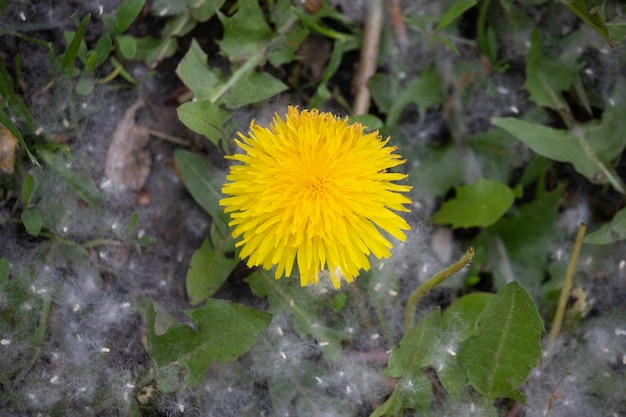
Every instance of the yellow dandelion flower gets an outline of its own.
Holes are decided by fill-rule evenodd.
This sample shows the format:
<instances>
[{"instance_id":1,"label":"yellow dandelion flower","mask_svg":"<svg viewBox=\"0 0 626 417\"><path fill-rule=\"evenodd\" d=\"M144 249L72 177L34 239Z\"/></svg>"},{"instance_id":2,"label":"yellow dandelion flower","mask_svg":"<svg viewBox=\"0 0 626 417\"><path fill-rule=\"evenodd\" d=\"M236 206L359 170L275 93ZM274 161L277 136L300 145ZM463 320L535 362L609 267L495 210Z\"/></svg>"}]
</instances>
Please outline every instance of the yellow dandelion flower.
<instances>
[{"instance_id":1,"label":"yellow dandelion flower","mask_svg":"<svg viewBox=\"0 0 626 417\"><path fill-rule=\"evenodd\" d=\"M371 268L368 257L372 252L378 259L389 257L392 245L379 229L402 241L406 239L405 231L410 229L409 224L394 211L410 211L404 206L412 201L404 195L412 187L393 183L406 178L404 174L387 171L405 162L395 151L395 147L385 146L389 139L382 140L378 132L364 133L364 127L316 110L299 111L297 107L290 107L284 120L276 115L268 129L251 122L249 137L239 133L236 142L245 152L226 157L242 163L232 166L221 191L229 197L219 200L231 220L232 234L241 250L240 257L251 267L259 265L268 270L276 266L275 277L290 276L297 261L302 286L318 282L320 271L327 270L335 288L340 288L340 277L350 282L363 270Z\"/></svg>"}]
</instances>

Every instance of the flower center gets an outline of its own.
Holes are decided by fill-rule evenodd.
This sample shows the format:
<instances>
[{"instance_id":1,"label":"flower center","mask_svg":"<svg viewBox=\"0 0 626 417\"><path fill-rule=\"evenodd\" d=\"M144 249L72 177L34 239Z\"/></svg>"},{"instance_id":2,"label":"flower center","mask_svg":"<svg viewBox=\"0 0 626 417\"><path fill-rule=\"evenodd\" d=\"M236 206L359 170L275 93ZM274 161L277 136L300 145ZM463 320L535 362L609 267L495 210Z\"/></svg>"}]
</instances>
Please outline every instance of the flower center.
<instances>
[{"instance_id":1,"label":"flower center","mask_svg":"<svg viewBox=\"0 0 626 417\"><path fill-rule=\"evenodd\" d=\"M322 197L325 195L327 188L327 179L324 177L315 176L307 179L305 183L305 187L308 191L311 197Z\"/></svg>"}]
</instances>

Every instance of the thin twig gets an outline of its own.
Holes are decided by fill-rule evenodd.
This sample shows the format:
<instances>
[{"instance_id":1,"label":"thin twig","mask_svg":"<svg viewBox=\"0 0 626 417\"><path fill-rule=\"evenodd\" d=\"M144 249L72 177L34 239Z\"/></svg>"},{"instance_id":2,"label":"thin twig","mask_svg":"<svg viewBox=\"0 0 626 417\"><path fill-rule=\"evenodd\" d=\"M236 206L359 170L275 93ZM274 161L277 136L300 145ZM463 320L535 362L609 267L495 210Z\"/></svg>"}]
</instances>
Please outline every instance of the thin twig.
<instances>
[{"instance_id":1,"label":"thin twig","mask_svg":"<svg viewBox=\"0 0 626 417\"><path fill-rule=\"evenodd\" d=\"M353 115L361 115L365 114L369 111L370 99L370 92L367 84L371 76L375 73L379 47L379 43L382 26L383 14L383 7L382 0L370 0L368 3L367 17L365 23L359 68L355 78L355 98L353 108Z\"/></svg>"},{"instance_id":2,"label":"thin twig","mask_svg":"<svg viewBox=\"0 0 626 417\"><path fill-rule=\"evenodd\" d=\"M405 50L409 44L408 39L406 27L404 23L403 14L398 0L389 0L389 7L390 23L392 28L395 35L398 46L401 50Z\"/></svg>"},{"instance_id":3,"label":"thin twig","mask_svg":"<svg viewBox=\"0 0 626 417\"><path fill-rule=\"evenodd\" d=\"M188 147L190 146L190 142L184 139L158 131L150 129L148 130L150 135L163 140L183 146Z\"/></svg>"},{"instance_id":4,"label":"thin twig","mask_svg":"<svg viewBox=\"0 0 626 417\"><path fill-rule=\"evenodd\" d=\"M566 273L565 280L561 292L555 316L553 322L549 337L548 348L548 353L552 350L560 331L563 321L564 315L570 292L572 286L573 276L577 261L579 257L581 247L586 228L584 223L580 225L568 267Z\"/></svg>"}]
</instances>

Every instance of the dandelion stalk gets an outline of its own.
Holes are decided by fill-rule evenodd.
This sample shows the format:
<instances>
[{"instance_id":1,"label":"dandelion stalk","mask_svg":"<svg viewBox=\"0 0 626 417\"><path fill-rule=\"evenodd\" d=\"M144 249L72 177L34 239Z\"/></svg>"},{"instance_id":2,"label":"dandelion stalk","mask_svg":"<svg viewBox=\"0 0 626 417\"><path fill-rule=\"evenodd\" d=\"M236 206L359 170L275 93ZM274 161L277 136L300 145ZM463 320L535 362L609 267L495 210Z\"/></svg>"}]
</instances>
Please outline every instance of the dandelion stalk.
<instances>
[{"instance_id":1,"label":"dandelion stalk","mask_svg":"<svg viewBox=\"0 0 626 417\"><path fill-rule=\"evenodd\" d=\"M468 264L470 263L473 258L475 251L474 247L470 247L460 259L449 267L438 273L423 283L409 296L405 309L405 324L404 326L405 334L409 332L414 326L414 318L417 305L429 291L449 278Z\"/></svg>"},{"instance_id":2,"label":"dandelion stalk","mask_svg":"<svg viewBox=\"0 0 626 417\"><path fill-rule=\"evenodd\" d=\"M560 332L564 317L564 315L572 285L574 272L579 256L586 229L586 225L584 223L580 225L566 273L565 280L561 292L555 316L553 322L549 337L548 347L548 351L551 351Z\"/></svg>"}]
</instances>

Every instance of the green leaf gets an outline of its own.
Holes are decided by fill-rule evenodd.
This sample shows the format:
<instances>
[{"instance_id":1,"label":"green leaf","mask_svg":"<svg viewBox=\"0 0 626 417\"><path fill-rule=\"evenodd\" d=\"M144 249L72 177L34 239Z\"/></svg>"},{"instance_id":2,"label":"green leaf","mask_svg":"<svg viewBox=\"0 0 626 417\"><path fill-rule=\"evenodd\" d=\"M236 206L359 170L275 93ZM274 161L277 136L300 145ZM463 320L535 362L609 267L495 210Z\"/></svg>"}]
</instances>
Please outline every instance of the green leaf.
<instances>
[{"instance_id":1,"label":"green leaf","mask_svg":"<svg viewBox=\"0 0 626 417\"><path fill-rule=\"evenodd\" d=\"M593 122L571 132L524 121L514 118L492 118L491 123L502 128L521 141L538 154L557 161L572 163L575 169L593 183L610 183L618 192L626 193L623 183L610 164L622 151L626 145L626 129L620 121L626 106L622 105L609 106L605 111L600 124Z\"/></svg>"},{"instance_id":2,"label":"green leaf","mask_svg":"<svg viewBox=\"0 0 626 417\"><path fill-rule=\"evenodd\" d=\"M75 62L79 51L80 46L84 39L84 33L89 22L91 18L91 14L87 14L82 20L79 25L66 51L62 56L61 65L61 69L68 73L73 71Z\"/></svg>"},{"instance_id":3,"label":"green leaf","mask_svg":"<svg viewBox=\"0 0 626 417\"><path fill-rule=\"evenodd\" d=\"M528 159L523 157L519 150L519 145L516 141L512 141L510 135L506 132L500 129L495 128L488 131L478 133L470 138L467 142L469 145L469 149L465 149L461 148L458 153L466 153L469 151L473 152L483 177L496 180L506 184L510 182L515 169L522 167L528 163Z\"/></svg>"},{"instance_id":4,"label":"green leaf","mask_svg":"<svg viewBox=\"0 0 626 417\"><path fill-rule=\"evenodd\" d=\"M76 84L76 92L83 96L88 96L92 92L95 87L95 81L93 77L90 73L86 72L82 72L79 76L78 80Z\"/></svg>"},{"instance_id":5,"label":"green leaf","mask_svg":"<svg viewBox=\"0 0 626 417\"><path fill-rule=\"evenodd\" d=\"M193 253L191 264L186 277L186 286L191 305L196 305L216 293L234 269L239 260L235 257L235 250L234 241L229 234L225 236L220 235L216 227L212 225L211 235L210 239L207 237L201 247Z\"/></svg>"},{"instance_id":6,"label":"green leaf","mask_svg":"<svg viewBox=\"0 0 626 417\"><path fill-rule=\"evenodd\" d=\"M601 245L609 244L626 239L626 208L616 213L612 220L595 231L589 234L584 238L583 242L588 244Z\"/></svg>"},{"instance_id":7,"label":"green leaf","mask_svg":"<svg viewBox=\"0 0 626 417\"><path fill-rule=\"evenodd\" d=\"M424 374L422 368L433 365L443 353L444 349L440 342L438 335L438 330L441 312L437 307L422 320L402 338L399 344L391 353L385 375L400 378L394 390L395 399L391 402L401 404L403 408L412 408L426 411L430 408L433 396L431 384Z\"/></svg>"},{"instance_id":8,"label":"green leaf","mask_svg":"<svg viewBox=\"0 0 626 417\"><path fill-rule=\"evenodd\" d=\"M349 340L352 336L325 324L325 319L328 315L328 311L332 311L333 300L330 295L325 297L313 296L309 289L301 287L297 277L276 279L269 271L258 269L244 280L250 284L250 288L257 297L267 297L270 305L269 311L275 314L280 314L286 311L291 314L294 328L302 340L312 337L316 340L326 360L333 363L341 353L343 341Z\"/></svg>"},{"instance_id":9,"label":"green leaf","mask_svg":"<svg viewBox=\"0 0 626 417\"><path fill-rule=\"evenodd\" d=\"M442 17L437 26L437 30L442 30L449 26L453 21L476 4L478 0L459 0L448 8Z\"/></svg>"},{"instance_id":10,"label":"green leaf","mask_svg":"<svg viewBox=\"0 0 626 417\"><path fill-rule=\"evenodd\" d=\"M116 40L121 56L127 60L131 60L135 58L137 51L137 44L136 40L133 36L127 35L116 35Z\"/></svg>"},{"instance_id":11,"label":"green leaf","mask_svg":"<svg viewBox=\"0 0 626 417\"><path fill-rule=\"evenodd\" d=\"M540 182L534 201L521 207L486 230L475 243L476 247L483 246L489 248L486 252L486 264L491 266L494 277L494 285L496 289L502 288L506 283L514 279L522 283L525 287L534 297L538 297L541 283L544 278L548 260L545 254L550 252L554 234L554 228L558 213L558 204L565 185L561 185L549 193L543 190L543 183Z\"/></svg>"},{"instance_id":12,"label":"green leaf","mask_svg":"<svg viewBox=\"0 0 626 417\"><path fill-rule=\"evenodd\" d=\"M8 260L4 258L0 258L0 286L2 286L8 282L9 274L9 265Z\"/></svg>"},{"instance_id":13,"label":"green leaf","mask_svg":"<svg viewBox=\"0 0 626 417\"><path fill-rule=\"evenodd\" d=\"M103 64L109 56L111 52L112 48L112 39L108 36L102 36L98 41L94 47L94 51L96 55L96 58L93 64L87 67L90 70L97 68Z\"/></svg>"},{"instance_id":14,"label":"green leaf","mask_svg":"<svg viewBox=\"0 0 626 417\"><path fill-rule=\"evenodd\" d=\"M608 29L609 37L616 45L622 43L626 37L626 18L623 16L618 16L613 19L605 23Z\"/></svg>"},{"instance_id":15,"label":"green leaf","mask_svg":"<svg viewBox=\"0 0 626 417\"><path fill-rule=\"evenodd\" d=\"M493 298L495 294L489 293L474 292L466 295L458 299L447 308L442 314L441 325L444 334L449 334L454 333L457 340L461 341L466 339L474 333L474 326L478 318L486 306Z\"/></svg>"},{"instance_id":16,"label":"green leaf","mask_svg":"<svg viewBox=\"0 0 626 417\"><path fill-rule=\"evenodd\" d=\"M421 162L419 166L409 173L409 183L413 186L426 192L434 197L441 197L445 195L450 188L463 182L465 176L466 170L463 164L458 163L464 156L461 148L454 146L448 146L446 148L432 152Z\"/></svg>"},{"instance_id":17,"label":"green leaf","mask_svg":"<svg viewBox=\"0 0 626 417\"><path fill-rule=\"evenodd\" d=\"M539 105L557 110L557 111L567 106L560 92L570 89L574 81L577 68L567 64L557 59L553 59L542 55L541 44L538 30L534 29L531 38L531 46L527 56L526 67L526 81L523 86L530 94L530 99Z\"/></svg>"},{"instance_id":18,"label":"green leaf","mask_svg":"<svg viewBox=\"0 0 626 417\"><path fill-rule=\"evenodd\" d=\"M523 402L523 396L518 390L529 376L532 368L536 366L541 355L541 333L545 330L540 316L532 299L526 290L518 282L514 281L507 284L484 309L477 320L475 328L476 334L461 343L459 359L466 365L470 384L479 392L490 400L498 398L511 398Z\"/></svg>"},{"instance_id":19,"label":"green leaf","mask_svg":"<svg viewBox=\"0 0 626 417\"><path fill-rule=\"evenodd\" d=\"M201 101L209 99L215 90L223 81L223 77L218 69L212 69L207 66L207 56L194 38L193 38L189 49L177 67L176 73L181 80L193 93L196 100Z\"/></svg>"},{"instance_id":20,"label":"green leaf","mask_svg":"<svg viewBox=\"0 0 626 417\"><path fill-rule=\"evenodd\" d=\"M440 80L437 72L432 68L426 70L419 76L412 80L406 87L402 89L399 95L395 97L389 97L392 103L388 112L386 124L390 127L395 125L399 118L402 110L410 103L416 104L422 111L431 106L443 103L445 99L441 89Z\"/></svg>"},{"instance_id":21,"label":"green leaf","mask_svg":"<svg viewBox=\"0 0 626 417\"><path fill-rule=\"evenodd\" d=\"M36 186L36 182L34 176L30 172L26 174L24 179L21 194L21 201L23 207L27 207L30 203L32 197L34 193Z\"/></svg>"},{"instance_id":22,"label":"green leaf","mask_svg":"<svg viewBox=\"0 0 626 417\"><path fill-rule=\"evenodd\" d=\"M144 6L145 0L124 0L117 9L116 14L116 19L115 30L117 34L120 34L127 30L133 22L139 15Z\"/></svg>"},{"instance_id":23,"label":"green leaf","mask_svg":"<svg viewBox=\"0 0 626 417\"><path fill-rule=\"evenodd\" d=\"M87 58L87 45L86 40L82 39L78 48L77 57L81 62L85 63ZM63 36L65 43L69 45L72 41L76 35L76 31L64 31ZM75 21L77 27L81 22ZM62 60L62 56L55 58ZM74 70L78 73L78 69L72 68ZM75 18L75 15L71 16Z\"/></svg>"},{"instance_id":24,"label":"green leaf","mask_svg":"<svg viewBox=\"0 0 626 417\"><path fill-rule=\"evenodd\" d=\"M441 310L437 307L423 319L401 339L398 346L391 353L385 375L391 377L410 377L422 372L420 368L432 365L440 355L443 348L441 345L437 332L441 316Z\"/></svg>"},{"instance_id":25,"label":"green leaf","mask_svg":"<svg viewBox=\"0 0 626 417\"><path fill-rule=\"evenodd\" d=\"M605 18L602 13L597 12L597 7L590 7L587 0L574 0L572 1L568 1L567 7L586 23L602 36L612 47L616 45L609 35L609 31L605 23ZM596 10L595 13L591 10Z\"/></svg>"},{"instance_id":26,"label":"green leaf","mask_svg":"<svg viewBox=\"0 0 626 417\"><path fill-rule=\"evenodd\" d=\"M268 56L268 60L274 67L278 68L286 64L296 61L300 59L298 52L302 44L307 38L310 32L306 26L298 24L297 23L289 32L284 35L284 40L276 45L274 45Z\"/></svg>"},{"instance_id":27,"label":"green leaf","mask_svg":"<svg viewBox=\"0 0 626 417\"><path fill-rule=\"evenodd\" d=\"M138 223L139 215L137 212L133 212L130 217L128 223L126 230L126 233L129 237L133 234L136 229Z\"/></svg>"},{"instance_id":28,"label":"green leaf","mask_svg":"<svg viewBox=\"0 0 626 417\"><path fill-rule=\"evenodd\" d=\"M217 10L221 8L225 2L225 0L205 0L198 2L191 2L190 7L190 12L193 19L199 22L205 22L215 15Z\"/></svg>"},{"instance_id":29,"label":"green leaf","mask_svg":"<svg viewBox=\"0 0 626 417\"><path fill-rule=\"evenodd\" d=\"M219 147L219 142L224 136L222 128L224 124L230 117L232 113L230 111L222 109L220 106L208 100L202 101L194 101L183 103L177 110L180 121L193 131L202 135L209 139L215 146Z\"/></svg>"},{"instance_id":30,"label":"green leaf","mask_svg":"<svg viewBox=\"0 0 626 417\"><path fill-rule=\"evenodd\" d=\"M157 335L154 330L155 318L155 308L150 301L147 312L148 332L148 350L151 358L157 365L157 384L162 392L171 392L178 388L182 390L197 386L201 383L210 364L214 362L230 362L249 350L271 321L271 314L246 307L229 301L208 299L205 305L199 309L182 311L198 326L197 331L185 324L174 324L162 335Z\"/></svg>"},{"instance_id":31,"label":"green leaf","mask_svg":"<svg viewBox=\"0 0 626 417\"><path fill-rule=\"evenodd\" d=\"M137 48L135 59L144 61L149 66L152 68L156 66L162 60L171 56L176 52L178 45L175 37L169 37L161 40L150 37L145 37L141 38L136 38Z\"/></svg>"},{"instance_id":32,"label":"green leaf","mask_svg":"<svg viewBox=\"0 0 626 417\"><path fill-rule=\"evenodd\" d=\"M237 61L254 54L258 49L261 43L270 39L273 32L266 21L258 2L255 0L241 0L237 3L239 8L233 17L227 17L219 11L217 14L224 28L224 35L222 40L217 42L220 47L221 52L227 56L232 61Z\"/></svg>"},{"instance_id":33,"label":"green leaf","mask_svg":"<svg viewBox=\"0 0 626 417\"><path fill-rule=\"evenodd\" d=\"M466 227L486 227L494 223L504 215L514 202L515 197L513 192L509 187L504 184L494 180L485 179L481 179L471 185L460 186L456 188L456 197L443 203L441 209L432 216L432 221L439 224L452 224L453 228Z\"/></svg>"},{"instance_id":34,"label":"green leaf","mask_svg":"<svg viewBox=\"0 0 626 417\"><path fill-rule=\"evenodd\" d=\"M197 203L208 212L222 236L226 236L228 228L227 224L228 222L227 217L218 203L224 196L221 192L221 188L224 181L224 175L213 166L206 158L186 150L178 149L174 155L176 164L181 174L182 179L187 188Z\"/></svg>"},{"instance_id":35,"label":"green leaf","mask_svg":"<svg viewBox=\"0 0 626 417\"><path fill-rule=\"evenodd\" d=\"M32 236L39 236L42 228L43 222L41 214L38 209L34 208L28 208L22 212L21 219L28 234Z\"/></svg>"},{"instance_id":36,"label":"green leaf","mask_svg":"<svg viewBox=\"0 0 626 417\"><path fill-rule=\"evenodd\" d=\"M267 73L263 72L252 72L245 78L240 80L233 85L226 97L225 102L226 106L232 109L236 109L245 105L262 101L272 97L288 88L284 83Z\"/></svg>"}]
</instances>

